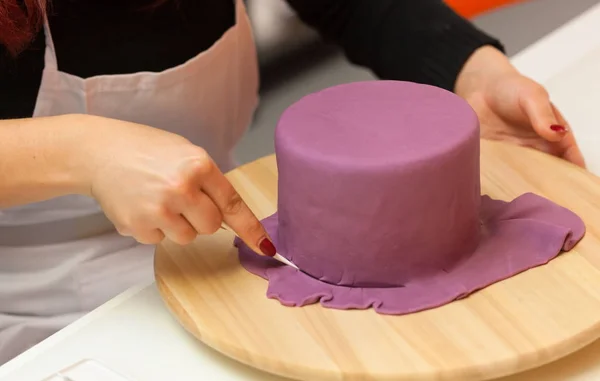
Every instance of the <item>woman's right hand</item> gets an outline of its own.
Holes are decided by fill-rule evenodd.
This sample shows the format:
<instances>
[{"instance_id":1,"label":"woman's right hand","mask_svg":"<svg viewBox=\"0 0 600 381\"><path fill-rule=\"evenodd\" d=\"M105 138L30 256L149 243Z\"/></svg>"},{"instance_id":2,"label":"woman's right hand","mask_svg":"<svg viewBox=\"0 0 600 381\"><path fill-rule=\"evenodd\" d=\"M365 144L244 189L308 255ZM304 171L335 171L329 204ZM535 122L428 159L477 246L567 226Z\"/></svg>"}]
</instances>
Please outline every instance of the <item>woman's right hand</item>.
<instances>
[{"instance_id":1,"label":"woman's right hand","mask_svg":"<svg viewBox=\"0 0 600 381\"><path fill-rule=\"evenodd\" d=\"M122 235L131 236L141 243L156 244L166 237L175 242L184 245L192 242L198 234L211 234L218 230L223 222L227 223L245 243L259 253L270 256L275 255L275 249L262 225L211 158L206 151L178 135L144 125L99 117L82 115L84 122L91 129L87 135L92 137L81 145L82 153L89 163L89 175L86 184L89 194L97 199L107 216Z\"/></svg>"}]
</instances>

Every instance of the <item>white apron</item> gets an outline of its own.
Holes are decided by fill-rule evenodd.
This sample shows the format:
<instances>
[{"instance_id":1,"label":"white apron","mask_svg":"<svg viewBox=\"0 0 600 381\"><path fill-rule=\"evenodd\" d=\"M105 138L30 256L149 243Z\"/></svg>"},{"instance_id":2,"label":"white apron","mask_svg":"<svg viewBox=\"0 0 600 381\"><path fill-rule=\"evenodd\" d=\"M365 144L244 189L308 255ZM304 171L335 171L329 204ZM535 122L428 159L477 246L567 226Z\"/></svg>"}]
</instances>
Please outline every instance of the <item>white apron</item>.
<instances>
[{"instance_id":1,"label":"white apron","mask_svg":"<svg viewBox=\"0 0 600 381\"><path fill-rule=\"evenodd\" d=\"M137 244L133 239L118 235L93 199L81 196L68 196L19 207L0 210L0 365L131 286L152 279L153 246ZM258 73L255 47L249 21L242 0L236 0L236 23L209 49L179 66L157 73L145 72L121 75L103 75L85 79L59 71L50 29L47 20L44 27L46 39L45 66L33 117L80 113L97 115L144 124L179 134L205 149L225 172L233 167L232 151L249 124L258 101Z\"/></svg>"}]
</instances>

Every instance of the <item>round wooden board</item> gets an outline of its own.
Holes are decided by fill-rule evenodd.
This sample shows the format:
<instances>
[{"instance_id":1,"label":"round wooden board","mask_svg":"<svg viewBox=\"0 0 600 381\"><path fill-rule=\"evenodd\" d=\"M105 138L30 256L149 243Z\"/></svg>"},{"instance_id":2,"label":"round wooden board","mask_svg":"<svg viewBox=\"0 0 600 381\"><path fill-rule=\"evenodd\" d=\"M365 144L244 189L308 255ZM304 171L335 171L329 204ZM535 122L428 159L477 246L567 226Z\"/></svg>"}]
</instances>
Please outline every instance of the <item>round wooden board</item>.
<instances>
[{"instance_id":1,"label":"round wooden board","mask_svg":"<svg viewBox=\"0 0 600 381\"><path fill-rule=\"evenodd\" d=\"M529 190L546 197L580 214L587 226L587 234L575 249L542 266L495 284L464 299L439 308L403 316L378 315L372 310L328 310L317 304L301 308L282 306L278 301L266 298L267 281L245 271L239 263L231 232L222 231L212 236L199 237L196 242L185 247L166 242L158 246L155 257L155 276L161 295L169 309L189 332L211 347L241 362L265 371L294 379L311 381L344 380L484 380L511 374L548 363L577 350L600 337L600 200L600 179L563 161L535 151L500 143L482 141L482 192L496 198L509 200ZM236 169L227 176L260 219L276 211L276 158L270 156Z\"/></svg>"}]
</instances>

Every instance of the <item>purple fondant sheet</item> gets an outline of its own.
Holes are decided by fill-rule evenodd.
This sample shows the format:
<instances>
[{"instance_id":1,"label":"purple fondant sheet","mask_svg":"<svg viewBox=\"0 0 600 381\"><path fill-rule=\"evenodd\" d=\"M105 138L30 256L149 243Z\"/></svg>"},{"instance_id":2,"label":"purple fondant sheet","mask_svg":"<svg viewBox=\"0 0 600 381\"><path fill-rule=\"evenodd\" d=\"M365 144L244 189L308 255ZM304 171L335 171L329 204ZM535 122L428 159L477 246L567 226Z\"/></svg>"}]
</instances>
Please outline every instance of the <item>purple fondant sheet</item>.
<instances>
[{"instance_id":1,"label":"purple fondant sheet","mask_svg":"<svg viewBox=\"0 0 600 381\"><path fill-rule=\"evenodd\" d=\"M430 275L415 278L400 286L382 287L361 287L343 286L327 283L270 258L257 255L238 239L234 242L239 249L239 256L242 266L252 273L268 280L267 297L277 299L285 306L303 306L319 302L325 307L339 309L361 309L374 308L378 313L395 315L411 313L436 307L463 298L476 291L534 267L546 264L562 251L568 251L584 236L585 228L583 221L572 212L546 199L528 192L510 202L495 200L483 195L480 212L480 241L475 251L466 255L451 267ZM274 214L262 222L277 246L278 216ZM386 263L372 262L369 270L375 275ZM343 257L345 253L323 253L323 256L332 255ZM279 253L293 261L284 251ZM287 248L296 252L303 248ZM369 252L365 248L364 255L368 256Z\"/></svg>"}]
</instances>

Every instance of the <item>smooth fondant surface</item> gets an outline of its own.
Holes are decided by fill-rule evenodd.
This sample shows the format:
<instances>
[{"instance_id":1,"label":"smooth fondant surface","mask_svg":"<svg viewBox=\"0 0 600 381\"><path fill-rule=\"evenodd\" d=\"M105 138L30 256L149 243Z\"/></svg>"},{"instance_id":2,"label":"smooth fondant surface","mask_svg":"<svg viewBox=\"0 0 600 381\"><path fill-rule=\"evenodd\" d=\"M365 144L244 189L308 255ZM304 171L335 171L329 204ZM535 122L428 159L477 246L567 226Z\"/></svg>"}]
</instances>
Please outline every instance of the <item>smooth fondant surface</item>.
<instances>
[{"instance_id":1,"label":"smooth fondant surface","mask_svg":"<svg viewBox=\"0 0 600 381\"><path fill-rule=\"evenodd\" d=\"M380 313L403 314L437 306L465 296L488 285L549 261L563 250L569 250L585 233L583 222L573 213L534 194L527 194L508 203L480 196L479 127L477 116L469 105L455 94L430 86L394 81L369 81L341 85L306 96L285 111L277 125L275 142L278 173L278 211L264 222L280 253L296 264L304 273L255 255L239 241L240 259L246 269L269 280L268 296L276 298L286 305L303 305L318 302L333 308L374 308Z\"/></svg>"},{"instance_id":2,"label":"smooth fondant surface","mask_svg":"<svg viewBox=\"0 0 600 381\"><path fill-rule=\"evenodd\" d=\"M413 279L450 267L476 247L479 237L480 182L479 177L479 133L477 116L469 105L456 95L435 87L395 81L367 81L336 86L304 97L284 112L276 128L275 145L279 176L278 185L278 250L286 253L295 264L313 276L326 282L343 285L377 287L400 286Z\"/></svg>"}]
</instances>

